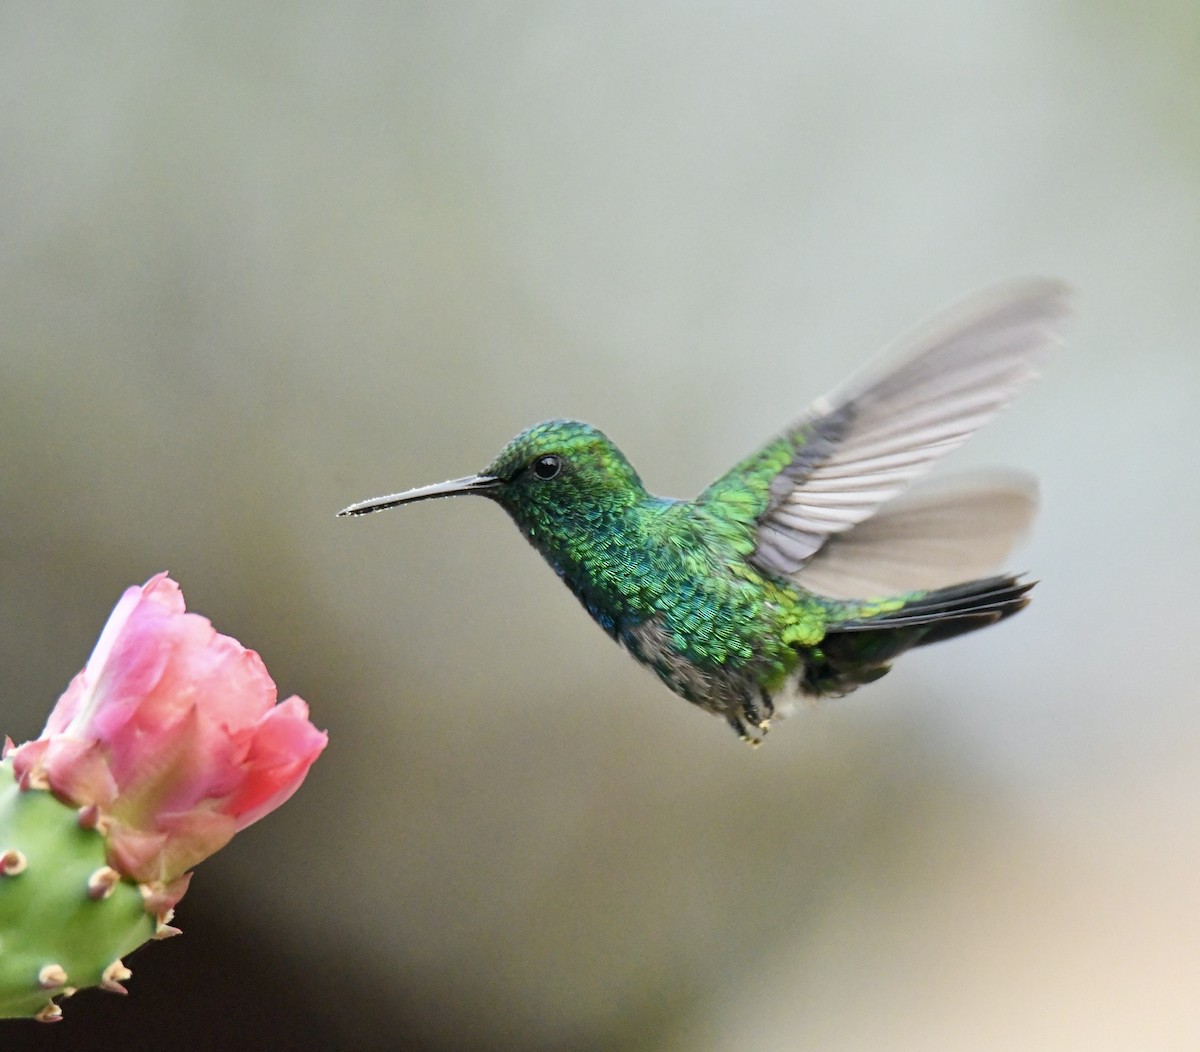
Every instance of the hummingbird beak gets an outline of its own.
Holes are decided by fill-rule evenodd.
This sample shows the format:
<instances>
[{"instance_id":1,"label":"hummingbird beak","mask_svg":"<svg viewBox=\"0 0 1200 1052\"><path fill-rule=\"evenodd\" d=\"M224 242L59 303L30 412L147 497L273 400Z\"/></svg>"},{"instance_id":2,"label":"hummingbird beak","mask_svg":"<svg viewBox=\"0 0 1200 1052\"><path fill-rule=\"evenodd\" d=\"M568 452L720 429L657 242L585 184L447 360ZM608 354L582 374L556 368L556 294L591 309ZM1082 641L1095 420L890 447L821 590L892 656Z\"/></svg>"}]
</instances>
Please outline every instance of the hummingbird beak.
<instances>
[{"instance_id":1,"label":"hummingbird beak","mask_svg":"<svg viewBox=\"0 0 1200 1052\"><path fill-rule=\"evenodd\" d=\"M484 475L475 475L416 488L395 494L366 500L352 505L338 512L338 516L358 516L422 500L466 494L485 493L500 486L504 480L496 477Z\"/></svg>"}]
</instances>

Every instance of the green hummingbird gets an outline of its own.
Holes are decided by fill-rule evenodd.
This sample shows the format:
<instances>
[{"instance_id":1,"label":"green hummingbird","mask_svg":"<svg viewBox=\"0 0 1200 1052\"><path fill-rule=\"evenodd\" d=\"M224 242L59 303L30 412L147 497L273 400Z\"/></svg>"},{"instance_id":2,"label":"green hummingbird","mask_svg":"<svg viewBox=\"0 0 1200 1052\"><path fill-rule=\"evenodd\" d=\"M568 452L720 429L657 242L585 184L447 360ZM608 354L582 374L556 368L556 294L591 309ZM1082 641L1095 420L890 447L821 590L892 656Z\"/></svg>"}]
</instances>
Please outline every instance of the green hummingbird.
<instances>
[{"instance_id":1,"label":"green hummingbird","mask_svg":"<svg viewBox=\"0 0 1200 1052\"><path fill-rule=\"evenodd\" d=\"M901 652L976 630L1022 610L1033 582L1011 575L987 576L1033 517L1037 486L1025 475L981 473L947 484L908 487L1007 405L1033 376L1069 314L1069 290L1058 282L1036 279L1010 284L969 299L901 342L690 501L653 496L617 446L595 427L567 419L536 424L513 438L481 473L357 503L338 514L356 516L431 498L473 494L498 502L603 629L681 697L722 718L745 740L757 745L777 714L775 700L788 690L812 697L842 696L882 676Z\"/></svg>"}]
</instances>

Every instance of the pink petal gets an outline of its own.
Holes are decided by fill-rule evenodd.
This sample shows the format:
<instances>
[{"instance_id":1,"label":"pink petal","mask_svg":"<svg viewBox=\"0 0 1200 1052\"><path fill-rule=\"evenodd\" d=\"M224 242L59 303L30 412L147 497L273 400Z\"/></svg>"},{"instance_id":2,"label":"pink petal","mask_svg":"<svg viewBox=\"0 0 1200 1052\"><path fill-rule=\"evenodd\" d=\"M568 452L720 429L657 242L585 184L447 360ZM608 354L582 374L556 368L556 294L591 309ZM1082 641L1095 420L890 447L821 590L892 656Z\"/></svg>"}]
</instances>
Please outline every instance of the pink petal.
<instances>
[{"instance_id":1,"label":"pink petal","mask_svg":"<svg viewBox=\"0 0 1200 1052\"><path fill-rule=\"evenodd\" d=\"M179 585L162 573L139 588L127 589L114 609L87 664L59 699L40 739L12 750L14 769L26 784L43 784L74 805L98 807L108 829L110 864L141 882L168 883L225 844L235 832L258 819L293 795L328 739L309 722L307 705L296 696L276 706L276 687L258 654L214 630L208 619L186 612Z\"/></svg>"},{"instance_id":2,"label":"pink petal","mask_svg":"<svg viewBox=\"0 0 1200 1052\"><path fill-rule=\"evenodd\" d=\"M9 749L6 756L12 756L14 776L23 789L39 776L45 777L42 767L42 759L50 743L49 739L37 739Z\"/></svg>"},{"instance_id":3,"label":"pink petal","mask_svg":"<svg viewBox=\"0 0 1200 1052\"><path fill-rule=\"evenodd\" d=\"M316 729L308 719L308 707L299 697L293 696L273 708L258 727L246 765L246 775L239 790L224 803L223 810L237 817L239 830L247 827L286 801L299 787L312 764L327 745L328 733Z\"/></svg>"},{"instance_id":4,"label":"pink petal","mask_svg":"<svg viewBox=\"0 0 1200 1052\"><path fill-rule=\"evenodd\" d=\"M144 905L147 912L165 921L165 916L173 909L186 893L192 876L191 872L169 881L151 881L143 882L140 889L142 893Z\"/></svg>"},{"instance_id":5,"label":"pink petal","mask_svg":"<svg viewBox=\"0 0 1200 1052\"><path fill-rule=\"evenodd\" d=\"M161 875L160 861L168 840L166 832L152 832L128 826L117 819L111 823L107 836L107 859L109 864L126 876L140 882L159 879Z\"/></svg>"},{"instance_id":6,"label":"pink petal","mask_svg":"<svg viewBox=\"0 0 1200 1052\"><path fill-rule=\"evenodd\" d=\"M110 771L101 744L96 741L82 741L66 738L51 738L41 758L41 765L47 774L51 790L60 798L76 804L97 804L103 809L108 808L117 796L119 788Z\"/></svg>"},{"instance_id":7,"label":"pink petal","mask_svg":"<svg viewBox=\"0 0 1200 1052\"><path fill-rule=\"evenodd\" d=\"M162 850L154 863L157 872L142 871L133 875L139 879L154 879L169 880L190 869L226 845L237 831L236 822L229 816L212 811L196 810L181 814L160 816L158 825L166 839Z\"/></svg>"}]
</instances>

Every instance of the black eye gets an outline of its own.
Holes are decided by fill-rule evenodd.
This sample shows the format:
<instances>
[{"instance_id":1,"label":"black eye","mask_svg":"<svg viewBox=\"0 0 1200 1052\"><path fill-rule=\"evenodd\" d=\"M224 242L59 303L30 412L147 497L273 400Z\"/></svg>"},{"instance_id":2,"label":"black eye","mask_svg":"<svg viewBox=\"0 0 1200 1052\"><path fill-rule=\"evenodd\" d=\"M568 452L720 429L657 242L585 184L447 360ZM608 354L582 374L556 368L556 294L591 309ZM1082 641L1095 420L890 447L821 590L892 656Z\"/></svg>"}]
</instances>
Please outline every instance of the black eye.
<instances>
[{"instance_id":1,"label":"black eye","mask_svg":"<svg viewBox=\"0 0 1200 1052\"><path fill-rule=\"evenodd\" d=\"M558 455L546 455L538 458L532 464L533 473L539 480L546 481L553 479L561 472L562 460Z\"/></svg>"}]
</instances>

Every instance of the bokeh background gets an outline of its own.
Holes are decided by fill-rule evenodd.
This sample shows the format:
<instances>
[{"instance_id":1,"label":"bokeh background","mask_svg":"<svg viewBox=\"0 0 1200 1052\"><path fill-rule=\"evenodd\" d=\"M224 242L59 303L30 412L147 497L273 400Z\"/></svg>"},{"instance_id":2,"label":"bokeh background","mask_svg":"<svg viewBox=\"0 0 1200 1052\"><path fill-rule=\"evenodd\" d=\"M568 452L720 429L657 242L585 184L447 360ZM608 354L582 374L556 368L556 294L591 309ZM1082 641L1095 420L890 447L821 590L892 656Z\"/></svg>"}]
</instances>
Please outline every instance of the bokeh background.
<instances>
[{"instance_id":1,"label":"bokeh background","mask_svg":"<svg viewBox=\"0 0 1200 1052\"><path fill-rule=\"evenodd\" d=\"M136 954L129 998L81 994L57 1028L3 1024L2 1048L849 1050L908 1049L1194 1049L1200 1046L1200 707L1197 689L1200 329L1200 7L1189 2L931 0L791 3L161 3L0 4L0 636L2 731L27 739L84 659L122 588L169 568L196 609L262 653L284 692L304 695L332 742L296 799L200 869L179 915L185 936ZM1003 627L907 657L889 678L845 700L801 711L756 752L672 696L608 642L495 508L482 501L443 502L354 522L333 517L349 501L479 469L511 434L536 419L570 414L604 426L659 493L691 495L883 344L946 302L989 282L1032 273L1065 277L1080 289L1080 319L1041 383L947 466L1015 463L1041 476L1042 517L1012 566L1043 578L1031 610Z\"/></svg>"}]
</instances>

